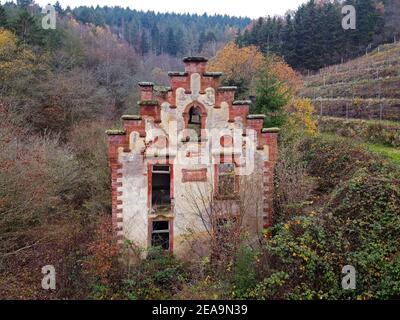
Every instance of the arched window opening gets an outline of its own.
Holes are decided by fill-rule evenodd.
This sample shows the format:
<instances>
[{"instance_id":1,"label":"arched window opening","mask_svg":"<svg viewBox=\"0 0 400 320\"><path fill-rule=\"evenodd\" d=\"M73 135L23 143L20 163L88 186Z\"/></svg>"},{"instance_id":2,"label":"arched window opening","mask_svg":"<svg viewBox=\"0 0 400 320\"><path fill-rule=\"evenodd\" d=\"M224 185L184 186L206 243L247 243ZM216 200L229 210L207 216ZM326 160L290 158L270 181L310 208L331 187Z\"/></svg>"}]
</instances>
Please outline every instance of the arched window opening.
<instances>
[{"instance_id":1,"label":"arched window opening","mask_svg":"<svg viewBox=\"0 0 400 320\"><path fill-rule=\"evenodd\" d=\"M194 124L201 125L201 112L199 107L196 107L194 106L190 108L189 113L189 124Z\"/></svg>"},{"instance_id":2,"label":"arched window opening","mask_svg":"<svg viewBox=\"0 0 400 320\"><path fill-rule=\"evenodd\" d=\"M189 112L189 116L188 129L190 129L196 132L197 138L196 136L197 139L200 138L201 132L201 111L199 107L198 106L194 106L190 108ZM193 139L191 138L191 140L195 140Z\"/></svg>"}]
</instances>

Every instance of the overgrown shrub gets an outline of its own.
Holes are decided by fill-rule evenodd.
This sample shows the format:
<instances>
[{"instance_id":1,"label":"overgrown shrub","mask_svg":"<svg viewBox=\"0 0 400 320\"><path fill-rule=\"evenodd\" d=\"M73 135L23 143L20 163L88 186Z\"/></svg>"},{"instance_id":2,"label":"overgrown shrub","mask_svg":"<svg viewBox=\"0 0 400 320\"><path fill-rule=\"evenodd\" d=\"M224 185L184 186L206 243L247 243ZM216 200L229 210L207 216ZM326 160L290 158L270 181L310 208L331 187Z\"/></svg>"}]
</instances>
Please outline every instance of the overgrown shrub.
<instances>
[{"instance_id":1,"label":"overgrown shrub","mask_svg":"<svg viewBox=\"0 0 400 320\"><path fill-rule=\"evenodd\" d=\"M319 129L323 132L334 133L338 135L366 142L381 144L393 147L400 147L400 125L394 122L378 121L371 121L355 119L350 119L326 117L319 117Z\"/></svg>"},{"instance_id":2,"label":"overgrown shrub","mask_svg":"<svg viewBox=\"0 0 400 320\"><path fill-rule=\"evenodd\" d=\"M326 192L339 185L342 181L346 180L359 168L367 165L372 156L360 145L358 145L344 139L328 138L323 138L320 136L314 139L305 139L300 148L303 152L309 174L315 178L317 185L318 192Z\"/></svg>"},{"instance_id":3,"label":"overgrown shrub","mask_svg":"<svg viewBox=\"0 0 400 320\"><path fill-rule=\"evenodd\" d=\"M277 222L290 216L304 206L308 199L311 191L314 185L314 180L308 173L306 169L306 162L304 158L304 154L303 141L308 138L313 137L317 134L316 120L315 120L311 103L305 99L294 99L291 104L286 107L288 114L288 121L279 134L278 160L275 167L274 182L275 187L274 198L275 221Z\"/></svg>"},{"instance_id":4,"label":"overgrown shrub","mask_svg":"<svg viewBox=\"0 0 400 320\"><path fill-rule=\"evenodd\" d=\"M100 220L96 229L94 239L88 246L88 257L85 263L85 268L87 276L90 277L91 289L91 297L97 299L102 299L112 296L118 286L118 282L120 279L120 265L118 261L119 253L119 247L111 224L111 220L109 216L103 216Z\"/></svg>"},{"instance_id":5,"label":"overgrown shrub","mask_svg":"<svg viewBox=\"0 0 400 320\"><path fill-rule=\"evenodd\" d=\"M286 106L286 111L288 114L288 123L284 130L290 130L294 134L302 136L315 136L318 131L317 124L317 120L315 114L314 108L309 99L305 99L295 98Z\"/></svg>"},{"instance_id":6,"label":"overgrown shrub","mask_svg":"<svg viewBox=\"0 0 400 320\"><path fill-rule=\"evenodd\" d=\"M279 147L278 160L275 167L274 182L275 187L274 198L274 221L277 222L285 220L295 214L299 214L300 210L309 199L310 193L314 185L314 179L308 174L304 157L303 151L299 140L293 140L287 139L282 135Z\"/></svg>"},{"instance_id":7,"label":"overgrown shrub","mask_svg":"<svg viewBox=\"0 0 400 320\"><path fill-rule=\"evenodd\" d=\"M126 298L131 299L171 299L183 286L189 280L188 267L182 262L175 258L172 254L165 252L160 248L151 248L146 259L139 259L137 263L130 269L126 276L122 281L121 295Z\"/></svg>"},{"instance_id":8,"label":"overgrown shrub","mask_svg":"<svg viewBox=\"0 0 400 320\"><path fill-rule=\"evenodd\" d=\"M255 285L257 281L256 277L255 262L256 251L246 246L242 246L238 252L235 261L233 269L233 297L237 298L241 298L245 295L247 291Z\"/></svg>"},{"instance_id":9,"label":"overgrown shrub","mask_svg":"<svg viewBox=\"0 0 400 320\"><path fill-rule=\"evenodd\" d=\"M347 145L341 140L330 140L319 139L307 142L308 168L311 174L325 180L333 181L335 183L320 183L315 203L301 214L275 225L273 236L265 245L258 266L260 281L247 295L259 299L379 299L397 298L400 294L399 260L400 222L400 173L398 169L374 157L364 154L358 146ZM343 290L341 286L342 275L341 270L344 265L353 265L356 269L356 290Z\"/></svg>"},{"instance_id":10,"label":"overgrown shrub","mask_svg":"<svg viewBox=\"0 0 400 320\"><path fill-rule=\"evenodd\" d=\"M85 294L85 282L81 277L80 264L84 254L85 244L90 236L90 225L85 224L80 214L77 197L82 187L84 178L77 159L71 149L61 147L57 138L49 135L37 136L30 133L27 129L14 125L8 112L3 108L0 112L0 147L2 151L0 155L0 228L1 239L0 246L0 294L9 298L13 297L24 298L81 297ZM57 272L57 292L46 293L40 289L41 267L48 264L55 265Z\"/></svg>"},{"instance_id":11,"label":"overgrown shrub","mask_svg":"<svg viewBox=\"0 0 400 320\"><path fill-rule=\"evenodd\" d=\"M74 125L68 136L68 145L76 156L84 183L83 187L79 193L80 199L75 202L82 206L82 216L84 212L86 218L96 218L102 214L111 213L111 175L108 164L108 153L106 137L104 131L111 126L109 122L100 119L95 122L84 122Z\"/></svg>"}]
</instances>

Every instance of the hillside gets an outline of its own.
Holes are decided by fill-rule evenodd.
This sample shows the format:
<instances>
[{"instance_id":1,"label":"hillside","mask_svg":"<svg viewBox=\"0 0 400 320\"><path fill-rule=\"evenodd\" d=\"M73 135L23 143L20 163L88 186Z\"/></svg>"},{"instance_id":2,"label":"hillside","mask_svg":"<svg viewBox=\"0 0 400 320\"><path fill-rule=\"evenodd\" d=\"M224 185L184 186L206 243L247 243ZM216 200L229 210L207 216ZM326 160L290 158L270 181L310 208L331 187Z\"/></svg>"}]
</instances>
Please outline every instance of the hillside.
<instances>
[{"instance_id":1,"label":"hillside","mask_svg":"<svg viewBox=\"0 0 400 320\"><path fill-rule=\"evenodd\" d=\"M259 45L247 46L231 41L244 21L226 16L188 15L142 13L119 8L63 9L56 4L57 29L44 29L42 8L30 0L18 0L0 6L0 299L87 300L151 300L161 308L160 300L235 300L218 314L237 314L233 306L247 307L247 303L235 304L237 300L359 300L396 299L400 297L400 129L400 122L320 117L318 127L310 100L297 97L303 77L291 67L287 57L267 56ZM327 69L307 78L302 94L313 99L324 115L329 101L333 110L344 110L334 102L347 98L346 116L363 116L373 109L362 107L378 100L380 117L399 114L399 45L386 45L362 58ZM308 45L313 42L300 36L295 40L305 44L299 54L308 64L317 66L320 62ZM354 289L346 285L343 267L354 267L357 281ZM191 133L185 128L213 134L210 140L204 133L192 140L183 138ZM182 58L183 52L205 55L210 61L198 56ZM302 28L307 35L314 33L307 22ZM172 1L156 5L173 10ZM254 0L239 3L249 7L260 3ZM130 234L142 234L141 243ZM218 305L210 302L205 310Z\"/></svg>"},{"instance_id":2,"label":"hillside","mask_svg":"<svg viewBox=\"0 0 400 320\"><path fill-rule=\"evenodd\" d=\"M375 119L400 121L400 92L398 88L400 87L400 43L383 45L370 53L361 57L343 64L331 66L320 70L318 74L305 77L304 88L301 93L302 96L312 99L319 115L326 116L344 117L366 119Z\"/></svg>"},{"instance_id":3,"label":"hillside","mask_svg":"<svg viewBox=\"0 0 400 320\"><path fill-rule=\"evenodd\" d=\"M111 31L127 42L139 53L143 55L150 53L158 55L165 53L175 56L181 56L198 54L213 55L219 44L223 43L234 38L238 30L247 26L251 21L249 18L233 17L226 15L208 15L165 13L145 12L134 10L128 8L112 7L92 7L80 6L72 10L72 14L76 20L83 24L89 23L102 27L106 25L110 27ZM59 13L65 13L67 10L63 10Z\"/></svg>"},{"instance_id":4,"label":"hillside","mask_svg":"<svg viewBox=\"0 0 400 320\"><path fill-rule=\"evenodd\" d=\"M237 43L244 46L255 45L265 54L274 53L284 57L287 63L297 70L304 71L311 70L316 71L324 67L353 59L362 55L366 49L374 49L382 44L392 42L394 38L399 38L400 29L398 15L400 2L393 0L337 0L333 1L327 0L309 0L299 6L296 11L291 11L282 16L260 18L252 23L237 39ZM357 30L346 30L342 28L342 8L344 4L353 5L357 13Z\"/></svg>"}]
</instances>

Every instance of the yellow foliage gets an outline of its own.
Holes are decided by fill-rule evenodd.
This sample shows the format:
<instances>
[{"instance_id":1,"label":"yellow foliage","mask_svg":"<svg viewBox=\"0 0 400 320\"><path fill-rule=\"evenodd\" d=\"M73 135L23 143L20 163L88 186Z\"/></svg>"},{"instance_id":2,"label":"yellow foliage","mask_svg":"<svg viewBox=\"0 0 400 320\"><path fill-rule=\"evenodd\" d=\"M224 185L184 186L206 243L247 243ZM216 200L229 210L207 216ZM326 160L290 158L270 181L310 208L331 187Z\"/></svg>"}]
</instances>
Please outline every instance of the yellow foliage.
<instances>
[{"instance_id":1,"label":"yellow foliage","mask_svg":"<svg viewBox=\"0 0 400 320\"><path fill-rule=\"evenodd\" d=\"M302 81L300 75L289 66L281 57L273 55L268 57L267 60L266 66L271 74L275 75L279 81L283 83L282 90L286 91L288 88L292 94L296 94L300 90L302 86Z\"/></svg>"},{"instance_id":2,"label":"yellow foliage","mask_svg":"<svg viewBox=\"0 0 400 320\"><path fill-rule=\"evenodd\" d=\"M288 124L289 128L299 133L301 132L308 135L313 136L317 135L317 122L314 115L315 111L310 99L304 99L296 98L287 106L288 118Z\"/></svg>"},{"instance_id":3,"label":"yellow foliage","mask_svg":"<svg viewBox=\"0 0 400 320\"><path fill-rule=\"evenodd\" d=\"M266 59L256 46L251 46L239 48L234 42L230 42L221 50L217 54L215 58L211 60L208 66L208 71L221 71L224 75L224 79L234 83L243 83L249 90L252 95L255 93L255 85L258 75L263 72L269 72L277 77L283 84L281 90L285 91L289 88L294 95L301 87L302 84L300 75L292 69L283 59L277 56L268 56Z\"/></svg>"},{"instance_id":4,"label":"yellow foliage","mask_svg":"<svg viewBox=\"0 0 400 320\"><path fill-rule=\"evenodd\" d=\"M23 46L19 46L17 42L17 37L10 31L0 28L0 81L6 83L15 80L22 74L26 75L26 74L31 72L45 70L45 66L40 61L41 59L45 61L49 58L44 55L41 57L36 56L29 48Z\"/></svg>"},{"instance_id":5,"label":"yellow foliage","mask_svg":"<svg viewBox=\"0 0 400 320\"><path fill-rule=\"evenodd\" d=\"M6 60L10 59L15 52L17 48L17 40L15 35L9 31L4 29L0 28L0 60Z\"/></svg>"},{"instance_id":6,"label":"yellow foliage","mask_svg":"<svg viewBox=\"0 0 400 320\"><path fill-rule=\"evenodd\" d=\"M360 98L357 98L353 99L353 105L357 107L361 105L362 104L362 100Z\"/></svg>"},{"instance_id":7,"label":"yellow foliage","mask_svg":"<svg viewBox=\"0 0 400 320\"><path fill-rule=\"evenodd\" d=\"M240 82L242 81L251 86L255 79L257 71L261 70L265 65L265 59L261 52L254 46L251 46L240 48L233 42L229 42L224 48L219 51L214 59L212 59L208 65L208 71L223 72L225 80L231 80L236 82Z\"/></svg>"}]
</instances>

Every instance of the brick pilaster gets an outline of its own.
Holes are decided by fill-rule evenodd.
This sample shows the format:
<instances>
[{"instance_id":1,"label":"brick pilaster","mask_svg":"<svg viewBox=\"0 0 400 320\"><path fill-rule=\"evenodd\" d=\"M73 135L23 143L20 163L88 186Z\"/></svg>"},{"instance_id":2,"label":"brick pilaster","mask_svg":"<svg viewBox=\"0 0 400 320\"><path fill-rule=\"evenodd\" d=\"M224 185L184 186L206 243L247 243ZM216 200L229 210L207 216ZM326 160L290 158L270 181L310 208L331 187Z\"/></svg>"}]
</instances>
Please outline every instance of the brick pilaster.
<instances>
[{"instance_id":1,"label":"brick pilaster","mask_svg":"<svg viewBox=\"0 0 400 320\"><path fill-rule=\"evenodd\" d=\"M278 146L277 143L278 133L278 129L274 128L268 129L262 129L262 143L268 147L268 158L264 161L263 166L263 219L265 228L271 227L273 224L273 207L274 185L274 170L277 159Z\"/></svg>"},{"instance_id":2,"label":"brick pilaster","mask_svg":"<svg viewBox=\"0 0 400 320\"><path fill-rule=\"evenodd\" d=\"M108 137L108 147L109 165L111 172L112 205L112 225L117 234L117 239L120 244L123 240L123 227L122 196L122 165L119 161L118 156L118 148L125 146L126 139L124 131L113 131L109 130L111 131L107 131Z\"/></svg>"}]
</instances>

